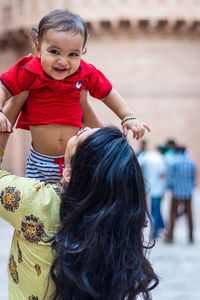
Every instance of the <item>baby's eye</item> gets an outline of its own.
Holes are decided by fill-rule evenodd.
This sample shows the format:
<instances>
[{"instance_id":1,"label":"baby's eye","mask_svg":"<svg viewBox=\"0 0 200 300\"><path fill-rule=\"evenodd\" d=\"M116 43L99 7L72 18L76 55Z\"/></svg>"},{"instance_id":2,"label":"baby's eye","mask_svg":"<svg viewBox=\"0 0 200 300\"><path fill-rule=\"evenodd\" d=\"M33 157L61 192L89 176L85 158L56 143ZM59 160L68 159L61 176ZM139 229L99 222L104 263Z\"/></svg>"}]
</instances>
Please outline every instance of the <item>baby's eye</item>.
<instances>
[{"instance_id":1,"label":"baby's eye","mask_svg":"<svg viewBox=\"0 0 200 300\"><path fill-rule=\"evenodd\" d=\"M79 54L74 52L72 53L70 53L69 56L75 57L79 56Z\"/></svg>"},{"instance_id":2,"label":"baby's eye","mask_svg":"<svg viewBox=\"0 0 200 300\"><path fill-rule=\"evenodd\" d=\"M58 50L53 49L49 51L52 55L53 54L58 55L59 54Z\"/></svg>"}]
</instances>

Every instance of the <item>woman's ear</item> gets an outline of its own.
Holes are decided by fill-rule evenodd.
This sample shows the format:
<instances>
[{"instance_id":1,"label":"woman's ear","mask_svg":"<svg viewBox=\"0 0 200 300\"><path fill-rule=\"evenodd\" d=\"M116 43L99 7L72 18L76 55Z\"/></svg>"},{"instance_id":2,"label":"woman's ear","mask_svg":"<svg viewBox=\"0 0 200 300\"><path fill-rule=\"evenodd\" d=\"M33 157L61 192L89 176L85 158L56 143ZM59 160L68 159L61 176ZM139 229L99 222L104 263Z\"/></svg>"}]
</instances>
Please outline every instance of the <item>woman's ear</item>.
<instances>
[{"instance_id":1,"label":"woman's ear","mask_svg":"<svg viewBox=\"0 0 200 300\"><path fill-rule=\"evenodd\" d=\"M35 42L35 47L36 53L39 59L40 57L40 47L38 41Z\"/></svg>"},{"instance_id":2,"label":"woman's ear","mask_svg":"<svg viewBox=\"0 0 200 300\"><path fill-rule=\"evenodd\" d=\"M63 178L65 182L69 183L70 182L71 174L71 166L70 168L69 163L67 163L65 168L63 172Z\"/></svg>"}]
</instances>

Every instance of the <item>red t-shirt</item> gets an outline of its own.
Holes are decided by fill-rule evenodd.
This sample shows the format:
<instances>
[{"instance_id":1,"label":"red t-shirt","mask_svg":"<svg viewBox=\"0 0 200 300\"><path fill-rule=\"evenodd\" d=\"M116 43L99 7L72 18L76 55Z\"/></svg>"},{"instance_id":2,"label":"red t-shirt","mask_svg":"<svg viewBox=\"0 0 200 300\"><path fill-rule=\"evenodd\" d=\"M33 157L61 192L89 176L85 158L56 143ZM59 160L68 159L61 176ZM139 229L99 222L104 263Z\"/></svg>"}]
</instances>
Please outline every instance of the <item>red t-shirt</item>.
<instances>
[{"instance_id":1,"label":"red t-shirt","mask_svg":"<svg viewBox=\"0 0 200 300\"><path fill-rule=\"evenodd\" d=\"M81 89L85 89L89 91L90 95L98 99L105 97L111 90L112 86L109 80L105 77L103 73L96 69L93 65L89 64L82 60L76 73L62 80L55 80L50 77L43 71L39 58L36 56L21 57L21 59L7 71L0 76L0 79L12 95L16 95L23 91L30 91L29 96L20 114L16 127L29 130L29 126L53 124L59 124L69 126L82 127L81 121L82 113L80 103L80 93Z\"/></svg>"}]
</instances>

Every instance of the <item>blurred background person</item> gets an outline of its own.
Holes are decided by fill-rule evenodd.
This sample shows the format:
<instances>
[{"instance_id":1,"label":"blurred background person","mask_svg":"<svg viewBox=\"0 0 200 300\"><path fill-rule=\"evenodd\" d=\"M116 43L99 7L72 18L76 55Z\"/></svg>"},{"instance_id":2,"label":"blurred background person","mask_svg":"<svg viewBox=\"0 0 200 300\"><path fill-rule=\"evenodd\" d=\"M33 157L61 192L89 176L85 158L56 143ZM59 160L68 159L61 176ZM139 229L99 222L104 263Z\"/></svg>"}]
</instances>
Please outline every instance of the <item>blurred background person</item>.
<instances>
[{"instance_id":1,"label":"blurred background person","mask_svg":"<svg viewBox=\"0 0 200 300\"><path fill-rule=\"evenodd\" d=\"M147 146L147 141L144 139L142 139L139 143L139 149L137 153L137 158L139 155L143 155L145 153Z\"/></svg>"},{"instance_id":2,"label":"blurred background person","mask_svg":"<svg viewBox=\"0 0 200 300\"><path fill-rule=\"evenodd\" d=\"M165 159L167 163L168 166L173 160L175 156L175 152L176 144L175 140L171 139L168 139L165 145L166 149L166 151L164 153Z\"/></svg>"},{"instance_id":3,"label":"blurred background person","mask_svg":"<svg viewBox=\"0 0 200 300\"><path fill-rule=\"evenodd\" d=\"M159 231L164 229L164 222L161 211L161 201L163 197L165 186L166 166L164 158L160 151L160 147L156 147L156 151L150 151L146 150L138 155L138 160L142 169L143 175L145 179L146 187L147 194L148 194L150 199L151 213L154 225L154 230L153 234L156 239L159 235Z\"/></svg>"},{"instance_id":4,"label":"blurred background person","mask_svg":"<svg viewBox=\"0 0 200 300\"><path fill-rule=\"evenodd\" d=\"M168 168L167 177L167 186L172 192L172 198L170 210L169 222L169 226L168 231L166 235L165 242L172 243L173 241L173 235L176 219L178 215L178 211L181 205L185 206L184 207L184 211L187 217L189 234L189 241L193 244L193 228L192 207L191 202L192 198L192 194L195 186L196 174L196 168L195 164L193 160L186 152L186 148L182 146L176 146L175 151L175 158L171 163Z\"/></svg>"}]
</instances>

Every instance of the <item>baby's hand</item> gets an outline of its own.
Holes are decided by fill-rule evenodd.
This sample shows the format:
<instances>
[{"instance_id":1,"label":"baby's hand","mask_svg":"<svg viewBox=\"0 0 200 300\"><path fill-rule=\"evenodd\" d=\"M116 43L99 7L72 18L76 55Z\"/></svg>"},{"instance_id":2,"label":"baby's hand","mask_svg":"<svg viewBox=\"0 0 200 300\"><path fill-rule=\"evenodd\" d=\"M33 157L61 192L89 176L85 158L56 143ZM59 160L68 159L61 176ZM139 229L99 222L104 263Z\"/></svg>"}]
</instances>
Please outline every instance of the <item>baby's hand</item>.
<instances>
[{"instance_id":1,"label":"baby's hand","mask_svg":"<svg viewBox=\"0 0 200 300\"><path fill-rule=\"evenodd\" d=\"M128 130L131 130L133 134L133 139L134 137L137 141L138 140L143 137L145 133L145 129L149 132L151 131L147 124L143 122L138 119L129 119L122 123L123 131L123 132L126 136L128 132Z\"/></svg>"},{"instance_id":2,"label":"baby's hand","mask_svg":"<svg viewBox=\"0 0 200 300\"><path fill-rule=\"evenodd\" d=\"M0 111L0 132L11 132L12 128L10 121L9 121L3 113L4 112Z\"/></svg>"}]
</instances>

